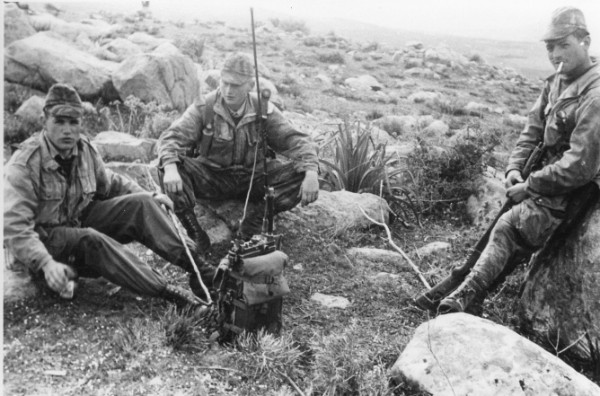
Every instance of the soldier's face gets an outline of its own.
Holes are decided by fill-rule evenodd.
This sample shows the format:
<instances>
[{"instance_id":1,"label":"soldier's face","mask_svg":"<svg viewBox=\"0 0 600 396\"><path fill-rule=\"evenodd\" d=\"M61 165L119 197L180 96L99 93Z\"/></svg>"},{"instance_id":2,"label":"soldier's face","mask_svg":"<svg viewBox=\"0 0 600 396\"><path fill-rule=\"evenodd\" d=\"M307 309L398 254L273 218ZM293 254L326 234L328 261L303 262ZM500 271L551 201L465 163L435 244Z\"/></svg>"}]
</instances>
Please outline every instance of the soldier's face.
<instances>
[{"instance_id":1,"label":"soldier's face","mask_svg":"<svg viewBox=\"0 0 600 396\"><path fill-rule=\"evenodd\" d=\"M253 87L253 81L251 80L245 83L241 84L236 84L229 81L225 81L222 77L220 84L220 89L223 97L227 105L233 110L238 110L245 100L248 94Z\"/></svg>"},{"instance_id":2,"label":"soldier's face","mask_svg":"<svg viewBox=\"0 0 600 396\"><path fill-rule=\"evenodd\" d=\"M589 36L579 41L574 35L570 35L561 39L549 41L546 42L546 47L549 59L552 64L556 69L561 62L563 63L562 73L568 76L574 75L583 67L588 63L586 63L589 58L588 51L590 41Z\"/></svg>"},{"instance_id":3,"label":"soldier's face","mask_svg":"<svg viewBox=\"0 0 600 396\"><path fill-rule=\"evenodd\" d=\"M51 142L62 156L67 156L79 141L82 128L82 117L75 118L71 117L47 115L45 123L46 131L46 135Z\"/></svg>"}]
</instances>

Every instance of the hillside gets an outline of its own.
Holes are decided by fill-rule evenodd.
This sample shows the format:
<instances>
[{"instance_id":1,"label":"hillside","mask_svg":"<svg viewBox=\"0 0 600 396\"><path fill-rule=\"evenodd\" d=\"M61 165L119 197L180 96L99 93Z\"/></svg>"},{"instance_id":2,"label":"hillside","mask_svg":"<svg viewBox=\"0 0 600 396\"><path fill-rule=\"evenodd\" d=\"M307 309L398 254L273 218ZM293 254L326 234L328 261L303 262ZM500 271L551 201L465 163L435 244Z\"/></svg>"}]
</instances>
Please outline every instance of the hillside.
<instances>
[{"instance_id":1,"label":"hillside","mask_svg":"<svg viewBox=\"0 0 600 396\"><path fill-rule=\"evenodd\" d=\"M284 235L282 250L291 257L285 273L292 292L284 299L282 336L242 337L237 343L221 345L199 325L193 313L179 312L162 300L141 297L101 280L82 280L75 300L61 300L38 280L32 297L4 306L4 394L117 395L426 395L407 381L392 382L387 374L418 326L431 318L413 305L413 299L424 287L405 259L391 248L386 231L379 226L338 228L306 220L315 204L278 217L277 225ZM501 43L445 37L429 37L339 22L328 26L258 14L256 35L261 85L273 88L273 102L297 128L311 135L319 146L321 160L337 163L335 143L345 131L355 141L363 135L370 154L377 154L369 166L390 172L355 192L381 194L381 180L390 188L383 193L395 221L389 225L395 243L415 262L429 283L435 284L456 264L465 258L505 195L500 183L508 154L540 89L539 75L546 69L528 62L535 54L529 44ZM224 58L234 51L252 52L248 20L244 25L213 19L163 21L148 13L62 6L58 16L49 16L41 4L37 15L20 15L18 27L30 24L31 29L6 45L7 60L5 65L4 114L5 159L33 130L39 130L39 106L28 116L21 107L33 97L42 97L59 64L44 65L40 56L29 56L30 66L18 56L40 51L53 59L94 59L78 74L62 64L74 85L87 89L85 123L91 138L108 131L119 131L151 144L194 98L215 88ZM181 67L194 66L183 84L200 86L192 99L166 95L157 103L124 94L117 82L129 57L153 54ZM515 308L522 269L500 289L493 292L483 306L483 317L519 332ZM186 287L187 276L139 244L133 246L137 253L174 282ZM322 198L336 188L335 171L323 161L321 170ZM349 302L345 307L329 308L315 300L317 293ZM115 169L129 152L102 152ZM213 249L212 261L225 256L230 244L222 239ZM154 164L157 155L149 149L149 158L126 160L131 166ZM71 50L57 53L36 44L38 39ZM592 367L581 365L576 369L597 381ZM106 80L87 84L92 71ZM20 73L27 66L44 72ZM159 77L147 84L161 86ZM15 33L9 23L6 36Z\"/></svg>"}]
</instances>

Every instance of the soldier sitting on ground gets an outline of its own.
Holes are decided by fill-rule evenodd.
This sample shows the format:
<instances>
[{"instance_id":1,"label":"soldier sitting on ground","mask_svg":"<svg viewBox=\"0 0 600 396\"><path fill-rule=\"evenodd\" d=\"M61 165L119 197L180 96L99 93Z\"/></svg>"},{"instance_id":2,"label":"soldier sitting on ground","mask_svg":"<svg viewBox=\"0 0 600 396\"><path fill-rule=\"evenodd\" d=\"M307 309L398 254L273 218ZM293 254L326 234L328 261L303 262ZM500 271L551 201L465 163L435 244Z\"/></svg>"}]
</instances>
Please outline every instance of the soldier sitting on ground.
<instances>
[{"instance_id":1,"label":"soldier sitting on ground","mask_svg":"<svg viewBox=\"0 0 600 396\"><path fill-rule=\"evenodd\" d=\"M135 241L142 243L163 258L191 273L193 269L177 232L161 205L172 206L172 202L166 195L146 192L136 183L107 170L101 158L86 136L82 135L82 103L78 94L70 85L56 84L49 89L44 105L45 128L39 136L34 136L22 143L5 167L4 208L4 244L18 261L24 263L34 272L42 272L49 287L66 298L71 298L77 277L103 277L116 284L142 295L162 297L179 305L199 305L199 299L188 290L174 286L123 244Z\"/></svg>"}]
</instances>

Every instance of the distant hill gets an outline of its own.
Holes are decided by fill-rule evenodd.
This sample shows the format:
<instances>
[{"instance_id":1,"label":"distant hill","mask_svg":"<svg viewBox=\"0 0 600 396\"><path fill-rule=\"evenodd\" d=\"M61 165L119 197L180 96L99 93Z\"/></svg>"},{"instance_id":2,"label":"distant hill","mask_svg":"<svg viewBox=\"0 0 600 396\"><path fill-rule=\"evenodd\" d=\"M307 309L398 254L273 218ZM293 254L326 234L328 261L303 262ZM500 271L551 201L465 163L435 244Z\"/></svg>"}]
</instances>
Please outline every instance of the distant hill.
<instances>
[{"instance_id":1,"label":"distant hill","mask_svg":"<svg viewBox=\"0 0 600 396\"><path fill-rule=\"evenodd\" d=\"M545 49L542 43L534 42L499 41L493 40L463 37L448 35L442 35L388 28L360 22L332 18L319 20L315 19L306 21L312 32L316 34L320 34L333 31L340 36L357 41L374 41L387 44L393 47L403 48L408 41L420 41L427 47L433 47L443 45L468 56L478 54L485 59L487 63L503 67L511 67L530 78L545 78L553 72L547 58Z\"/></svg>"},{"instance_id":2,"label":"distant hill","mask_svg":"<svg viewBox=\"0 0 600 396\"><path fill-rule=\"evenodd\" d=\"M544 78L552 73L552 69L547 59L543 44L538 42L498 41L494 40L435 34L383 27L372 24L336 18L296 18L292 15L256 7L255 12L256 21L266 21L273 18L303 20L310 29L313 34L323 34L333 31L338 35L356 41L375 41L385 43L394 48L403 48L408 41L421 41L427 48L443 45L466 55L479 54L488 64L514 68L527 77L535 79ZM250 27L250 16L248 8L227 6L208 7L199 3L190 8L189 3L174 0L175 5L181 3L179 8L168 3L151 3L150 9L155 17L162 20L175 20L192 21L196 19L204 21L220 20L230 25L235 25L242 28ZM93 2L79 2L67 3L59 2L54 4L62 10L75 13L91 13L100 11L132 13L141 9L140 3L136 2L109 3ZM43 2L31 7L43 9ZM67 20L69 15L63 15Z\"/></svg>"}]
</instances>

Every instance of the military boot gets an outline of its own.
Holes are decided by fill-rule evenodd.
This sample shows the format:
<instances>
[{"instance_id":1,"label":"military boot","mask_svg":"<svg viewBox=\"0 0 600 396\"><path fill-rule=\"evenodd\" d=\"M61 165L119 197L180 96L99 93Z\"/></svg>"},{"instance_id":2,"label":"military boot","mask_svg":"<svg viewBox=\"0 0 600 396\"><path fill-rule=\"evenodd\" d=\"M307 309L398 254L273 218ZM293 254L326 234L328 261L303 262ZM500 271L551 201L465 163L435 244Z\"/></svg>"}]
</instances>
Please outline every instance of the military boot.
<instances>
[{"instance_id":1,"label":"military boot","mask_svg":"<svg viewBox=\"0 0 600 396\"><path fill-rule=\"evenodd\" d=\"M456 312L464 312L473 302L481 300L483 295L485 294L485 288L480 280L474 277L469 276L457 289L441 301L438 308L438 314L444 314Z\"/></svg>"},{"instance_id":2,"label":"military boot","mask_svg":"<svg viewBox=\"0 0 600 396\"><path fill-rule=\"evenodd\" d=\"M171 284L168 284L162 292L160 296L166 300L174 303L181 308L187 306L196 306L201 304L200 300L192 292Z\"/></svg>"},{"instance_id":3,"label":"military boot","mask_svg":"<svg viewBox=\"0 0 600 396\"><path fill-rule=\"evenodd\" d=\"M210 239L205 231L201 227L192 208L181 212L177 214L177 215L183 226L186 230L190 238L196 243L198 252L204 254L210 249L211 245Z\"/></svg>"},{"instance_id":4,"label":"military boot","mask_svg":"<svg viewBox=\"0 0 600 396\"><path fill-rule=\"evenodd\" d=\"M209 291L209 293L213 293L213 281L216 273L216 269L207 262L202 256L197 254L195 257L195 263L203 283ZM190 272L189 283L190 288L195 295L201 298L206 299L207 297L198 280L196 273L193 270Z\"/></svg>"}]
</instances>

